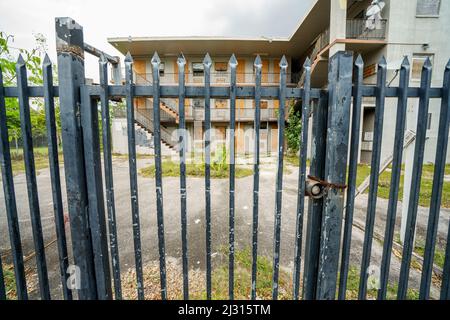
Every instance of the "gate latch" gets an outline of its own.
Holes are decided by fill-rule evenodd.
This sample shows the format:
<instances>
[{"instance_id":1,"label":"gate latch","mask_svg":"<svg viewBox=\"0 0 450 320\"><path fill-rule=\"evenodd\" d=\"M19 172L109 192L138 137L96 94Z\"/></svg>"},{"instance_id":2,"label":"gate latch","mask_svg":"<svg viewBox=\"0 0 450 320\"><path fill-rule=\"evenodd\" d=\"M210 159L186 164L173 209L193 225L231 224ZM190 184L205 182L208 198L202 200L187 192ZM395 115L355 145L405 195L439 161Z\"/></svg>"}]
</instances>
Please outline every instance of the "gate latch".
<instances>
[{"instance_id":1,"label":"gate latch","mask_svg":"<svg viewBox=\"0 0 450 320\"><path fill-rule=\"evenodd\" d=\"M340 189L343 190L347 188L347 186L345 185L339 185L327 182L313 176L309 175L305 183L305 195L310 197L314 199L320 199L324 197L327 192L330 188Z\"/></svg>"},{"instance_id":2,"label":"gate latch","mask_svg":"<svg viewBox=\"0 0 450 320\"><path fill-rule=\"evenodd\" d=\"M313 199L320 199L324 197L326 189L320 182L313 180L308 177L308 179L306 179L305 191L305 195L312 198Z\"/></svg>"}]
</instances>

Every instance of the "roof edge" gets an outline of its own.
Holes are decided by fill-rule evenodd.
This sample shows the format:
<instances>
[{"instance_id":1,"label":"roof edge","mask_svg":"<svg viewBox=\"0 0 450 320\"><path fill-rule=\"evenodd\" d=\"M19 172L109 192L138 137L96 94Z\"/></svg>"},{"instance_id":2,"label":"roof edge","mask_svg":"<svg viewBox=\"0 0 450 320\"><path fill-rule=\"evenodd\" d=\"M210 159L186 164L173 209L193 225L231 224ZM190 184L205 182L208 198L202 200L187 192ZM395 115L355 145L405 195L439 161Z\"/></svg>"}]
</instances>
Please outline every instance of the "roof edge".
<instances>
[{"instance_id":1,"label":"roof edge","mask_svg":"<svg viewBox=\"0 0 450 320\"><path fill-rule=\"evenodd\" d=\"M291 40L291 38L277 38L259 37L255 38L251 37L234 37L212 36L158 36L153 37L108 37L107 40L108 43L126 42L133 41L200 41L248 41L279 42L287 42Z\"/></svg>"},{"instance_id":2,"label":"roof edge","mask_svg":"<svg viewBox=\"0 0 450 320\"><path fill-rule=\"evenodd\" d=\"M305 14L299 22L294 30L288 38L289 40L290 41L299 29L305 20L311 13L314 8L318 3L321 0L315 0L311 5L309 9L310 10L307 10Z\"/></svg>"}]
</instances>

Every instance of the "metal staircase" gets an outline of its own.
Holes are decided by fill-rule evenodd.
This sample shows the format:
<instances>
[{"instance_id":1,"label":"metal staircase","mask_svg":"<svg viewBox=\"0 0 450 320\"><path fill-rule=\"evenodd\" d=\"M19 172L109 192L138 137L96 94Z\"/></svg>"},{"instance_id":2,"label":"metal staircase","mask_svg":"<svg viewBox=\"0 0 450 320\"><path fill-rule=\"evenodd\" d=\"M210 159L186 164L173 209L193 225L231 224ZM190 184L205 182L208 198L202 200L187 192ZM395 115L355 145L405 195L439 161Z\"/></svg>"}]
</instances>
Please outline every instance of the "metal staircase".
<instances>
[{"instance_id":1,"label":"metal staircase","mask_svg":"<svg viewBox=\"0 0 450 320\"><path fill-rule=\"evenodd\" d=\"M154 133L154 128L153 115L151 110L145 109L139 109L135 108L135 122L142 128L148 132L153 135ZM172 150L174 150L176 143L172 138L172 134L162 125L160 125L161 139L162 143Z\"/></svg>"},{"instance_id":2,"label":"metal staircase","mask_svg":"<svg viewBox=\"0 0 450 320\"><path fill-rule=\"evenodd\" d=\"M160 102L160 108L165 112L175 118L175 122L178 124L179 123L179 119L178 108L175 102L169 99L161 99Z\"/></svg>"}]
</instances>

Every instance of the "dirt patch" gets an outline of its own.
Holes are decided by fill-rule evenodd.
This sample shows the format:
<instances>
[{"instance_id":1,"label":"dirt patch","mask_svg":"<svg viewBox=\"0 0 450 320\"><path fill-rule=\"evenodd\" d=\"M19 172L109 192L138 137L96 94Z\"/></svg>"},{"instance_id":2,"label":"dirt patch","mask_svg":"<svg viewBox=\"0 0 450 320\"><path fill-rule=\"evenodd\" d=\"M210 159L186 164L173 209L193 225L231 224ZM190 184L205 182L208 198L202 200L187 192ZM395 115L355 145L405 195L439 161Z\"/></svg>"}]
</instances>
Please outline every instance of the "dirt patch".
<instances>
[{"instance_id":1,"label":"dirt patch","mask_svg":"<svg viewBox=\"0 0 450 320\"><path fill-rule=\"evenodd\" d=\"M182 268L177 259L170 258L166 260L167 290L167 298L170 300L179 300L183 299L183 283ZM159 261L153 261L143 266L144 284L144 295L146 300L154 300L161 299L160 274ZM127 271L122 278L122 282L123 298L129 300L137 300L136 272L134 268ZM189 291L192 296L201 296L205 289L205 273L197 268L196 270L189 270Z\"/></svg>"}]
</instances>

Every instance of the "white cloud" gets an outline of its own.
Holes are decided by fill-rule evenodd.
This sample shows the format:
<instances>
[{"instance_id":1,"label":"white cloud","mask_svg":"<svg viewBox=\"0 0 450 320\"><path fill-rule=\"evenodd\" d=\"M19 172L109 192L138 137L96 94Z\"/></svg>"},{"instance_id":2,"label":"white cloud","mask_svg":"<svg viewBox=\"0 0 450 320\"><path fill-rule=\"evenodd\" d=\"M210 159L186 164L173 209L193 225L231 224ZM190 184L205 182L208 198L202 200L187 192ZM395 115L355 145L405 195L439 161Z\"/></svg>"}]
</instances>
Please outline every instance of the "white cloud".
<instances>
[{"instance_id":1,"label":"white cloud","mask_svg":"<svg viewBox=\"0 0 450 320\"><path fill-rule=\"evenodd\" d=\"M187 1L179 0L150 1L128 0L100 0L96 1L82 0L39 0L0 1L0 11L2 15L0 22L0 30L15 35L15 46L19 47L32 48L34 41L33 33L41 33L48 39L49 53L52 60L56 59L54 43L54 18L58 16L71 16L84 27L85 42L112 54L117 54L114 48L107 43L106 39L110 37L123 36L187 36L191 35L260 36L289 36L314 0L194 0ZM97 58L89 57L86 61L86 76L97 79Z\"/></svg>"}]
</instances>

